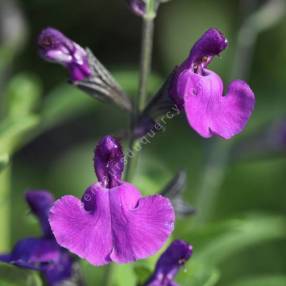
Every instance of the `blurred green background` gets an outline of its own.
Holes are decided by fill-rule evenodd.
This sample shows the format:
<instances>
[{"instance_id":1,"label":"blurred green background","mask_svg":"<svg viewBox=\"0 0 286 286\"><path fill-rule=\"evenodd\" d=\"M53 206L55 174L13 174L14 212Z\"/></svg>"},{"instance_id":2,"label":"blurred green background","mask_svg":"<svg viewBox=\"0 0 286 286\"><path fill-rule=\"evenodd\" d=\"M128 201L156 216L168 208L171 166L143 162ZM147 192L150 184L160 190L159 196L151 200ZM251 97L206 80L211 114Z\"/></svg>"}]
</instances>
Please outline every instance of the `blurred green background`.
<instances>
[{"instance_id":1,"label":"blurred green background","mask_svg":"<svg viewBox=\"0 0 286 286\"><path fill-rule=\"evenodd\" d=\"M285 1L173 0L162 6L156 22L153 67L149 90L150 96L159 88L174 66L182 62L196 39L210 27L216 27L223 31L229 40L229 48L211 64L211 68L221 75L226 85L237 77L247 80L256 94L257 103L255 111L245 131L232 140L227 142L217 139L205 140L191 130L183 116L169 121L165 132L158 134L143 150L134 182L144 194L152 194L160 191L178 170L186 169L188 178L184 199L198 209L195 216L177 219L176 229L173 237L187 240L194 246L194 256L191 262L182 270L178 279L182 285L223 286L286 286L286 280L286 134L286 68L286 32ZM107 134L120 134L128 125L128 117L115 107L99 103L67 84L67 73L63 68L43 61L38 56L36 43L38 34L46 25L57 28L82 45L90 47L100 61L108 67L131 96L136 96L141 32L141 20L130 12L123 0L80 0L23 0L19 1L1 0L0 9L1 36L0 57L0 171L1 200L0 205L0 227L11 229L10 246L6 244L8 233L0 232L0 251L8 250L20 238L39 234L39 228L29 213L23 198L24 191L31 189L48 189L57 197L66 194L81 196L86 187L95 181L92 160L94 146L100 137ZM146 261L124 266L113 266L112 285L132 286L153 268L155 258ZM83 269L88 285L100 285L104 269L92 267L83 261ZM277 121L283 127L276 128ZM11 216L7 215L9 204Z\"/></svg>"}]
</instances>

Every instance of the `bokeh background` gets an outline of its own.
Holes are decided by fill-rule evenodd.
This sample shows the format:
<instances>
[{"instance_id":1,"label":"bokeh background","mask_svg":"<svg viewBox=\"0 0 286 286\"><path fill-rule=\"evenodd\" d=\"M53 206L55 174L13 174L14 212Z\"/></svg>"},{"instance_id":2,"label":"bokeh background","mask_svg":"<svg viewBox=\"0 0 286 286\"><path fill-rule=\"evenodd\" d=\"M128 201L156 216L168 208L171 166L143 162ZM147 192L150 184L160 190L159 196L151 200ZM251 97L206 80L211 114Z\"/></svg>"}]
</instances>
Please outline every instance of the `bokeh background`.
<instances>
[{"instance_id":1,"label":"bokeh background","mask_svg":"<svg viewBox=\"0 0 286 286\"><path fill-rule=\"evenodd\" d=\"M184 169L188 176L183 199L197 209L196 215L178 218L174 238L185 239L194 245L194 259L182 270L178 279L182 285L223 286L286 286L286 280L286 156L286 36L286 1L232 0L173 0L162 6L156 22L153 63L149 89L150 96L155 93L174 66L182 62L196 39L210 27L216 27L223 31L229 40L229 48L213 61L211 68L221 75L226 85L235 78L247 80L256 94L257 102L255 111L245 131L228 142L217 139L205 140L191 130L183 116L170 120L165 131L156 135L151 144L144 146L134 181L144 194L152 194L160 191L179 170ZM0 251L8 250L20 238L39 234L37 223L29 214L23 196L25 189L48 189L57 197L66 194L81 195L87 186L96 180L93 170L92 159L94 146L100 137L107 134L119 134L128 127L128 117L115 107L98 102L67 84L67 73L62 67L41 61L37 51L37 35L44 27L51 26L59 29L82 45L91 48L99 60L106 65L131 96L136 96L138 83L138 69L141 35L141 20L130 12L124 0L80 0L0 0L0 114L1 118L0 131L0 198ZM155 258L125 266L113 266L112 285L133 285L152 269ZM93 267L82 261L83 270L88 285L102 285L104 269Z\"/></svg>"}]
</instances>

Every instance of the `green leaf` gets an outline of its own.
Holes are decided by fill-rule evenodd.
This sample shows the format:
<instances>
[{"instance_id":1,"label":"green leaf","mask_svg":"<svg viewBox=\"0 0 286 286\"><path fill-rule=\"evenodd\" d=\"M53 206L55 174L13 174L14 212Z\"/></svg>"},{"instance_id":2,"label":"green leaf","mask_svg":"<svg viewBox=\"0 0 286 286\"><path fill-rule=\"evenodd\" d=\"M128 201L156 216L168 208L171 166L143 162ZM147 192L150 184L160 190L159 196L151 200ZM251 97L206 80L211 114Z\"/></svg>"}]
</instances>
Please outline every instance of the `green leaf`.
<instances>
[{"instance_id":1,"label":"green leaf","mask_svg":"<svg viewBox=\"0 0 286 286\"><path fill-rule=\"evenodd\" d=\"M42 282L37 273L33 271L29 270L21 269L14 266L2 263L0 263L0 272L1 286L17 286L21 285L26 286L41 286Z\"/></svg>"},{"instance_id":2,"label":"green leaf","mask_svg":"<svg viewBox=\"0 0 286 286\"><path fill-rule=\"evenodd\" d=\"M57 87L48 94L44 100L42 112L42 119L43 123L42 126L44 129L52 127L65 121L69 119L74 118L85 112L89 109L92 110L96 105L97 101L92 99L83 92L75 87L71 85L64 84ZM132 70L128 71L118 71L114 73L114 76L118 81L125 91L131 94L137 92L138 84L138 73ZM157 75L150 75L150 89L154 92L159 85L161 80Z\"/></svg>"},{"instance_id":3,"label":"green leaf","mask_svg":"<svg viewBox=\"0 0 286 286\"><path fill-rule=\"evenodd\" d=\"M1 77L3 72L11 62L13 58L14 53L9 49L1 46L0 49L0 79Z\"/></svg>"},{"instance_id":4,"label":"green leaf","mask_svg":"<svg viewBox=\"0 0 286 286\"><path fill-rule=\"evenodd\" d=\"M220 273L219 272L216 268L212 267L207 263L202 261L195 258L192 258L186 265L183 269L181 269L177 278L177 280L181 286L190 286L188 285L197 286L212 286L216 285L220 277Z\"/></svg>"},{"instance_id":5,"label":"green leaf","mask_svg":"<svg viewBox=\"0 0 286 286\"><path fill-rule=\"evenodd\" d=\"M30 75L26 74L19 74L10 80L7 89L6 93L7 103L8 116L12 118L17 118L29 115L35 110L39 103L39 101L42 91L40 83L36 78Z\"/></svg>"},{"instance_id":6,"label":"green leaf","mask_svg":"<svg viewBox=\"0 0 286 286\"><path fill-rule=\"evenodd\" d=\"M224 231L220 235L213 237L209 237L205 246L200 249L197 255L202 261L208 261L209 264L216 265L233 256L242 249L255 246L259 243L261 243L277 239L281 239L286 237L286 221L284 217L265 215L251 215L239 220L233 220L229 222L223 227Z\"/></svg>"},{"instance_id":7,"label":"green leaf","mask_svg":"<svg viewBox=\"0 0 286 286\"><path fill-rule=\"evenodd\" d=\"M220 264L230 258L238 260L234 258L236 253L238 253L242 250L273 240L282 239L286 238L286 220L284 217L260 214L246 216L240 219L234 219L221 223L209 224L202 227L193 228L190 235L188 233L188 240L193 244L194 250L194 255L182 270L179 272L178 279L182 286L196 285L201 286L210 286L216 285L220 277L219 268Z\"/></svg>"},{"instance_id":8,"label":"green leaf","mask_svg":"<svg viewBox=\"0 0 286 286\"><path fill-rule=\"evenodd\" d=\"M26 116L22 118L17 118L13 119L9 118L0 123L0 153L5 153L12 154L19 146L23 145L28 138L29 132L37 126L39 122L39 117L31 115L30 116Z\"/></svg>"},{"instance_id":9,"label":"green leaf","mask_svg":"<svg viewBox=\"0 0 286 286\"><path fill-rule=\"evenodd\" d=\"M247 278L245 278L236 282L230 285L233 286L285 286L286 284L286 276L284 275L264 275L260 276Z\"/></svg>"},{"instance_id":10,"label":"green leaf","mask_svg":"<svg viewBox=\"0 0 286 286\"><path fill-rule=\"evenodd\" d=\"M152 272L148 267L144 266L134 266L134 272L136 276L136 279L139 285L141 285L151 276Z\"/></svg>"},{"instance_id":11,"label":"green leaf","mask_svg":"<svg viewBox=\"0 0 286 286\"><path fill-rule=\"evenodd\" d=\"M142 149L138 152L144 152L144 156L140 158L139 163L136 170L136 175L133 183L141 190L142 194L147 195L151 195L155 193L159 193L171 177L172 175L165 165L163 164L156 158L150 153L146 152L145 147L147 150L147 145L141 145Z\"/></svg>"},{"instance_id":12,"label":"green leaf","mask_svg":"<svg viewBox=\"0 0 286 286\"><path fill-rule=\"evenodd\" d=\"M0 172L8 165L9 161L9 156L6 152L5 154L0 154Z\"/></svg>"},{"instance_id":13,"label":"green leaf","mask_svg":"<svg viewBox=\"0 0 286 286\"><path fill-rule=\"evenodd\" d=\"M116 264L112 265L112 281L111 285L114 286L132 286L136 285L136 277L134 273L132 264L121 265L119 264Z\"/></svg>"},{"instance_id":14,"label":"green leaf","mask_svg":"<svg viewBox=\"0 0 286 286\"><path fill-rule=\"evenodd\" d=\"M42 115L41 131L49 129L66 121L69 119L74 118L85 112L88 109L94 107L94 102L97 102L87 96L80 90L72 86L64 84L59 86L53 90L48 94L44 100L41 115Z\"/></svg>"}]
</instances>

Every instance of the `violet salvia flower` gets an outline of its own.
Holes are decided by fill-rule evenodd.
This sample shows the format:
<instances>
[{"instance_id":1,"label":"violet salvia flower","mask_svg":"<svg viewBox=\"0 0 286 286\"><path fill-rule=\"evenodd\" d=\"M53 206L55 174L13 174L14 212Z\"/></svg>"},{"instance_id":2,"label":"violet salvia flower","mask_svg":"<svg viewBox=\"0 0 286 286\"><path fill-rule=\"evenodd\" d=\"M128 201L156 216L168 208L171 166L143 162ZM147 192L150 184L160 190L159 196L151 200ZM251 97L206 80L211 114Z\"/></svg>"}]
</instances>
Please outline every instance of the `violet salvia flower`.
<instances>
[{"instance_id":1,"label":"violet salvia flower","mask_svg":"<svg viewBox=\"0 0 286 286\"><path fill-rule=\"evenodd\" d=\"M88 55L85 49L84 49L76 43L71 40L59 31L53 28L45 28L40 34L38 38L38 45L40 49L40 54L42 58L51 62L57 63L62 65L67 68L70 74L70 79L73 81L80 81L84 79L89 77L92 73L91 69L88 62Z\"/></svg>"},{"instance_id":2,"label":"violet salvia flower","mask_svg":"<svg viewBox=\"0 0 286 286\"><path fill-rule=\"evenodd\" d=\"M37 238L32 237L21 240L16 244L11 253L0 255L0 261L24 268L40 271L43 275L49 286L56 286L60 283L68 279L72 278L73 273L72 269L73 265L73 260L66 250L65 250L58 245L51 231L48 221L48 212L54 201L52 196L49 192L43 191L32 191L26 193L26 200L32 212L38 219L43 230L43 234L41 237Z\"/></svg>"},{"instance_id":3,"label":"violet salvia flower","mask_svg":"<svg viewBox=\"0 0 286 286\"><path fill-rule=\"evenodd\" d=\"M173 208L169 200L160 195L142 197L136 187L129 183L121 180L124 158L120 143L111 136L105 136L98 144L95 151L95 169L99 182L88 187L81 200L71 195L67 195L56 201L50 212L49 219L52 230L59 244L94 265L103 265L111 262L126 263L145 258L156 253L163 245L173 231L175 216Z\"/></svg>"},{"instance_id":4,"label":"violet salvia flower","mask_svg":"<svg viewBox=\"0 0 286 286\"><path fill-rule=\"evenodd\" d=\"M170 245L164 253L162 254L157 263L154 272L147 282L143 286L177 286L174 280L177 273L180 269L190 258L192 254L192 246L186 242L181 240L174 240Z\"/></svg>"},{"instance_id":5,"label":"violet salvia flower","mask_svg":"<svg viewBox=\"0 0 286 286\"><path fill-rule=\"evenodd\" d=\"M239 80L234 80L229 86L225 96L223 96L223 83L220 77L215 73L207 68L214 56L218 55L227 47L228 43L225 37L219 30L212 28L202 35L192 48L189 56L182 65L177 68L169 91L172 98L181 109L185 111L190 126L203 137L209 138L215 135L228 139L241 132L246 125L253 111L255 103L255 97L253 92L246 82Z\"/></svg>"}]
</instances>

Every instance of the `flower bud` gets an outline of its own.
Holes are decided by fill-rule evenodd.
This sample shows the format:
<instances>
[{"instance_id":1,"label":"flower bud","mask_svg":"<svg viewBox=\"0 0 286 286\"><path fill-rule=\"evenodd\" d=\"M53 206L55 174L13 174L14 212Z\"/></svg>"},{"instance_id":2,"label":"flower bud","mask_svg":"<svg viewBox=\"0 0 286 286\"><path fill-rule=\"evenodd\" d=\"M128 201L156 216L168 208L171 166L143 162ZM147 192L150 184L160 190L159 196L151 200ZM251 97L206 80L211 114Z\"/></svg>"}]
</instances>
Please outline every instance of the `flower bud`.
<instances>
[{"instance_id":1,"label":"flower bud","mask_svg":"<svg viewBox=\"0 0 286 286\"><path fill-rule=\"evenodd\" d=\"M79 45L68 38L58 30L51 28L45 28L40 34L38 39L38 43L40 50L40 54L42 58L48 61L60 64L67 68L70 74L70 79L73 81L79 81L89 77L92 73L88 62L88 55L86 51Z\"/></svg>"}]
</instances>

